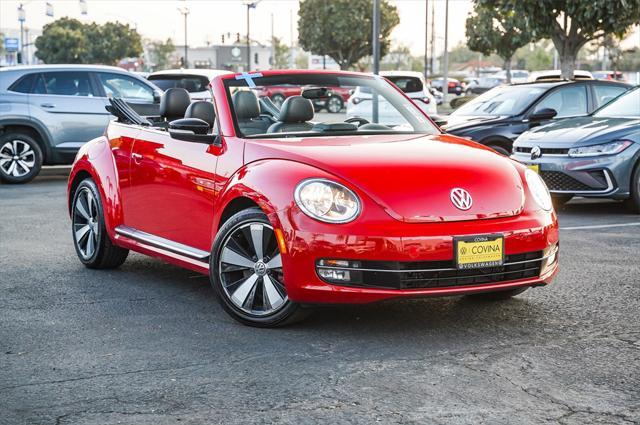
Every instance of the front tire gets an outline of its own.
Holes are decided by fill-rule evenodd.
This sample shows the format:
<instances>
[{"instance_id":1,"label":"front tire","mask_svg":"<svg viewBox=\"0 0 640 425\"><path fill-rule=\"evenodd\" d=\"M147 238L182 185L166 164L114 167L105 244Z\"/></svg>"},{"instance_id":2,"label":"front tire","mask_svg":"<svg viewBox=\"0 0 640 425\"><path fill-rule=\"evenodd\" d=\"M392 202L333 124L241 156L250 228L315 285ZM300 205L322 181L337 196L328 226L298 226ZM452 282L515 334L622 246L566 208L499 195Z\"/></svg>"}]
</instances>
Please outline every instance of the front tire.
<instances>
[{"instance_id":1,"label":"front tire","mask_svg":"<svg viewBox=\"0 0 640 425\"><path fill-rule=\"evenodd\" d=\"M631 180L630 189L631 196L626 202L627 207L634 213L640 213L640 162L635 167Z\"/></svg>"},{"instance_id":2,"label":"front tire","mask_svg":"<svg viewBox=\"0 0 640 425\"><path fill-rule=\"evenodd\" d=\"M510 152L505 148L501 146L497 145L491 145L487 146L494 150L498 153L504 156L510 156Z\"/></svg>"},{"instance_id":3,"label":"front tire","mask_svg":"<svg viewBox=\"0 0 640 425\"><path fill-rule=\"evenodd\" d=\"M108 236L105 225L103 207L98 190L93 180L85 179L78 186L74 193L71 212L72 220L72 235L75 249L79 259L87 268L96 269L109 269L118 267L126 260L129 250L114 245Z\"/></svg>"},{"instance_id":4,"label":"front tire","mask_svg":"<svg viewBox=\"0 0 640 425\"><path fill-rule=\"evenodd\" d=\"M282 326L302 319L305 315L298 304L289 300L284 283L284 273L280 251L273 228L265 214L257 208L251 208L237 213L224 223L215 240L210 261L210 281L220 300L225 311L236 320L246 325L258 327L273 327Z\"/></svg>"},{"instance_id":5,"label":"front tire","mask_svg":"<svg viewBox=\"0 0 640 425\"><path fill-rule=\"evenodd\" d=\"M337 95L334 95L329 97L326 101L325 107L329 113L338 113L343 110L344 104L344 103L341 97Z\"/></svg>"},{"instance_id":6,"label":"front tire","mask_svg":"<svg viewBox=\"0 0 640 425\"><path fill-rule=\"evenodd\" d=\"M41 169L43 161L43 156L41 148L35 140L29 135L17 132L11 132L0 137L0 180L6 183L15 184L20 184L29 182L38 175Z\"/></svg>"}]
</instances>

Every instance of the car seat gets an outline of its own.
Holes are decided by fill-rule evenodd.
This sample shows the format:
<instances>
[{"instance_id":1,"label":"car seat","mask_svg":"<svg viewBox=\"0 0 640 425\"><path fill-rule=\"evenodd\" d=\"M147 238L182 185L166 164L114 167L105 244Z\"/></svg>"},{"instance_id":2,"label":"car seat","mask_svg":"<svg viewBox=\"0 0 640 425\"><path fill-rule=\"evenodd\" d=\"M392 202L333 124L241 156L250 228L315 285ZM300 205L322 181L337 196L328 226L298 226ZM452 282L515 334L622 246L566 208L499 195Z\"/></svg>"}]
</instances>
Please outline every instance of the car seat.
<instances>
[{"instance_id":1,"label":"car seat","mask_svg":"<svg viewBox=\"0 0 640 425\"><path fill-rule=\"evenodd\" d=\"M313 123L309 122L314 116L314 108L311 101L301 96L291 96L285 100L279 114L279 120L270 126L267 133L286 132L309 131L313 127Z\"/></svg>"}]
</instances>

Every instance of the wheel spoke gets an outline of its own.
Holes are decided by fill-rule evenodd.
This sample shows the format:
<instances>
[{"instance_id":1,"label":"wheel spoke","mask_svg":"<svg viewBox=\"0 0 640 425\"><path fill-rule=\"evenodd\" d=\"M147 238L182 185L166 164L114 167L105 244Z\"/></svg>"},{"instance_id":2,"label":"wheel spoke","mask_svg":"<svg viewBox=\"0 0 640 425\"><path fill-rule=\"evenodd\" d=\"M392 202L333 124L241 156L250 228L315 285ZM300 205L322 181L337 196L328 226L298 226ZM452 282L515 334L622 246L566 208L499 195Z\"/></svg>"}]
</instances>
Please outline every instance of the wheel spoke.
<instances>
[{"instance_id":1,"label":"wheel spoke","mask_svg":"<svg viewBox=\"0 0 640 425\"><path fill-rule=\"evenodd\" d=\"M267 266L271 269L282 268L282 259L280 254L278 253L277 255L270 260L267 264Z\"/></svg>"},{"instance_id":2,"label":"wheel spoke","mask_svg":"<svg viewBox=\"0 0 640 425\"><path fill-rule=\"evenodd\" d=\"M35 164L35 161L26 161L22 159L17 161L23 166L23 167L28 169L32 168Z\"/></svg>"},{"instance_id":3,"label":"wheel spoke","mask_svg":"<svg viewBox=\"0 0 640 425\"><path fill-rule=\"evenodd\" d=\"M75 233L76 240L79 244L91 229L89 225L85 225L76 230Z\"/></svg>"},{"instance_id":4,"label":"wheel spoke","mask_svg":"<svg viewBox=\"0 0 640 425\"><path fill-rule=\"evenodd\" d=\"M16 140L13 141L12 150L14 155L18 155L19 150L18 149L18 141Z\"/></svg>"},{"instance_id":5,"label":"wheel spoke","mask_svg":"<svg viewBox=\"0 0 640 425\"><path fill-rule=\"evenodd\" d=\"M272 309L277 309L285 300L277 289L274 283L268 275L263 276L263 296L267 298L270 305Z\"/></svg>"},{"instance_id":6,"label":"wheel spoke","mask_svg":"<svg viewBox=\"0 0 640 425\"><path fill-rule=\"evenodd\" d=\"M89 221L91 217L90 216L82 202L84 197L85 196L79 195L77 200L76 203L76 209L85 220Z\"/></svg>"},{"instance_id":7,"label":"wheel spoke","mask_svg":"<svg viewBox=\"0 0 640 425\"><path fill-rule=\"evenodd\" d=\"M239 254L227 247L224 247L222 253L221 262L238 266L245 268L253 269L255 262L251 259L245 257Z\"/></svg>"},{"instance_id":8,"label":"wheel spoke","mask_svg":"<svg viewBox=\"0 0 640 425\"><path fill-rule=\"evenodd\" d=\"M16 167L16 162L12 161L8 169L7 170L7 174L9 175L13 175L14 171Z\"/></svg>"},{"instance_id":9,"label":"wheel spoke","mask_svg":"<svg viewBox=\"0 0 640 425\"><path fill-rule=\"evenodd\" d=\"M85 255L88 257L92 256L92 255L94 251L94 236L95 238L94 232L90 229L89 234L87 239L86 250Z\"/></svg>"},{"instance_id":10,"label":"wheel spoke","mask_svg":"<svg viewBox=\"0 0 640 425\"><path fill-rule=\"evenodd\" d=\"M24 142L24 147L22 151L19 155L21 157L27 154L31 149L29 145L25 143Z\"/></svg>"},{"instance_id":11,"label":"wheel spoke","mask_svg":"<svg viewBox=\"0 0 640 425\"><path fill-rule=\"evenodd\" d=\"M262 260L264 258L263 245L263 232L264 226L260 224L252 224L250 227L251 237L254 250L258 260Z\"/></svg>"},{"instance_id":12,"label":"wheel spoke","mask_svg":"<svg viewBox=\"0 0 640 425\"><path fill-rule=\"evenodd\" d=\"M253 274L243 282L239 286L231 296L232 300L239 306L243 306L249 294L256 284L258 277L256 274Z\"/></svg>"},{"instance_id":13,"label":"wheel spoke","mask_svg":"<svg viewBox=\"0 0 640 425\"><path fill-rule=\"evenodd\" d=\"M2 159L11 160L13 156L5 154L0 151L0 158Z\"/></svg>"},{"instance_id":14,"label":"wheel spoke","mask_svg":"<svg viewBox=\"0 0 640 425\"><path fill-rule=\"evenodd\" d=\"M87 201L87 207L88 213L91 218L93 218L98 215L96 214L95 213L95 209L94 211L95 205L93 195L90 191L86 191Z\"/></svg>"}]
</instances>

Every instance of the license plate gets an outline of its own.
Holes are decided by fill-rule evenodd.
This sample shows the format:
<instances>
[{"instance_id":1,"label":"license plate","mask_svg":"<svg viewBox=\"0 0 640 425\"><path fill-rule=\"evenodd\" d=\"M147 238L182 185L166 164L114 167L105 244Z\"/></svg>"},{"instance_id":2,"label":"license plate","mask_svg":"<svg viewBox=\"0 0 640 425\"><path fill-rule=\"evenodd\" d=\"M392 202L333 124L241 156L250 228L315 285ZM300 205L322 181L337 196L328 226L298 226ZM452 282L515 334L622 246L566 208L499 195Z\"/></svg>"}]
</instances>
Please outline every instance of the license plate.
<instances>
[{"instance_id":1,"label":"license plate","mask_svg":"<svg viewBox=\"0 0 640 425\"><path fill-rule=\"evenodd\" d=\"M526 166L530 169L538 173L540 172L540 165L538 164L527 164Z\"/></svg>"},{"instance_id":2,"label":"license plate","mask_svg":"<svg viewBox=\"0 0 640 425\"><path fill-rule=\"evenodd\" d=\"M458 269L467 269L491 267L501 266L504 262L504 237L501 235L477 235L479 236L461 237L454 238L454 249L456 261L456 265Z\"/></svg>"}]
</instances>

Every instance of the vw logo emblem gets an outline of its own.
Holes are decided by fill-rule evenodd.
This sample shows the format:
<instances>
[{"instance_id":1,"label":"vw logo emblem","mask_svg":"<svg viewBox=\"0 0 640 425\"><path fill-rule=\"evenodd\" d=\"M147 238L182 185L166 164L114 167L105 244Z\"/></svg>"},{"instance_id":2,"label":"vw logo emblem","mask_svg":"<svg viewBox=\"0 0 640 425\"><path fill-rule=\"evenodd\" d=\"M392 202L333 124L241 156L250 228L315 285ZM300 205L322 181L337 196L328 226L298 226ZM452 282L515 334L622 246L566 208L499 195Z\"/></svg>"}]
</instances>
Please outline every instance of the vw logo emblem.
<instances>
[{"instance_id":1,"label":"vw logo emblem","mask_svg":"<svg viewBox=\"0 0 640 425\"><path fill-rule=\"evenodd\" d=\"M473 203L471 195L465 190L461 188L453 188L450 193L450 197L451 201L455 207L461 210L465 211L470 209Z\"/></svg>"},{"instance_id":2,"label":"vw logo emblem","mask_svg":"<svg viewBox=\"0 0 640 425\"><path fill-rule=\"evenodd\" d=\"M531 151L530 156L532 160L534 160L541 157L543 155L539 146L534 146Z\"/></svg>"},{"instance_id":3,"label":"vw logo emblem","mask_svg":"<svg viewBox=\"0 0 640 425\"><path fill-rule=\"evenodd\" d=\"M254 267L254 271L256 275L260 277L266 275L268 270L268 269L267 265L263 262L259 261L255 263Z\"/></svg>"}]
</instances>

